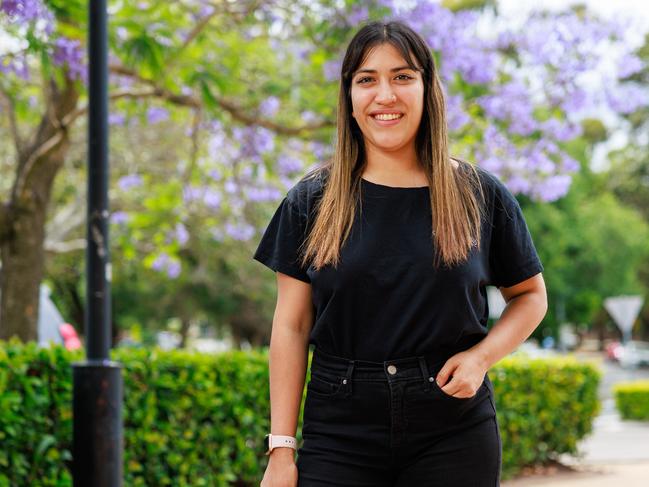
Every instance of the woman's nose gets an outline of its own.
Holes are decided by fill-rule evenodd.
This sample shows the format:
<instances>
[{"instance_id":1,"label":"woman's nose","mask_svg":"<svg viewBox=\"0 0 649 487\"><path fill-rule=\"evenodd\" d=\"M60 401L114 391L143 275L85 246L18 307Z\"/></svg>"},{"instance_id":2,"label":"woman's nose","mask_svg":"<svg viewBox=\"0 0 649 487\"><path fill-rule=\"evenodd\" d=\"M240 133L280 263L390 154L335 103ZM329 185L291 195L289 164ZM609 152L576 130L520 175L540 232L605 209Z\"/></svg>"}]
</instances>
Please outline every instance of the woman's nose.
<instances>
[{"instance_id":1,"label":"woman's nose","mask_svg":"<svg viewBox=\"0 0 649 487\"><path fill-rule=\"evenodd\" d=\"M377 93L376 99L377 103L388 103L386 104L392 103L396 100L396 96L392 90L388 88L382 89L380 89L378 95Z\"/></svg>"}]
</instances>

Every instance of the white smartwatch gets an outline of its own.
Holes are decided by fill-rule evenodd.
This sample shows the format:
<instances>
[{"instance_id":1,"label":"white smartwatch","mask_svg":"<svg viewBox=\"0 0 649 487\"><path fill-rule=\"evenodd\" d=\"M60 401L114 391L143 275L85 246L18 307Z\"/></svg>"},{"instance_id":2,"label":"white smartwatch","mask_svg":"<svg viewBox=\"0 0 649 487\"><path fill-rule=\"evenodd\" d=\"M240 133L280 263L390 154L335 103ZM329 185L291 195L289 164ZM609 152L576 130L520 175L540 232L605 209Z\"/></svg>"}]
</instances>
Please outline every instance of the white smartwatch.
<instances>
[{"instance_id":1,"label":"white smartwatch","mask_svg":"<svg viewBox=\"0 0 649 487\"><path fill-rule=\"evenodd\" d=\"M296 451L296 438L289 436L280 435L266 434L264 438L264 447L266 455L270 455L273 449L279 447L288 447L292 448Z\"/></svg>"}]
</instances>

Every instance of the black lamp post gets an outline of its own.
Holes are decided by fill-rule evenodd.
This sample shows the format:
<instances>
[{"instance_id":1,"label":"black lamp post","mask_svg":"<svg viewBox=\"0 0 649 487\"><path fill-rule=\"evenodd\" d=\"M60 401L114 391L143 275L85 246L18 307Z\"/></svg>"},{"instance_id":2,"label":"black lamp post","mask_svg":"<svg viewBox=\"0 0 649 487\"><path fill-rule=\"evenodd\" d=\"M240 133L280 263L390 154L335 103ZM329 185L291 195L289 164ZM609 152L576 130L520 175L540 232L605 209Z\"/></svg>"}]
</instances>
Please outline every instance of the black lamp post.
<instances>
[{"instance_id":1,"label":"black lamp post","mask_svg":"<svg viewBox=\"0 0 649 487\"><path fill-rule=\"evenodd\" d=\"M108 195L109 168L108 161L108 110L107 23L106 0L89 0L89 32L88 175L87 239L86 260L87 298L85 320L86 344L86 361L73 363L73 478L75 487L121 487L123 472L122 457L123 447L122 414L123 382L120 364L109 360L109 352L111 344L111 271L108 226L109 222Z\"/></svg>"}]
</instances>

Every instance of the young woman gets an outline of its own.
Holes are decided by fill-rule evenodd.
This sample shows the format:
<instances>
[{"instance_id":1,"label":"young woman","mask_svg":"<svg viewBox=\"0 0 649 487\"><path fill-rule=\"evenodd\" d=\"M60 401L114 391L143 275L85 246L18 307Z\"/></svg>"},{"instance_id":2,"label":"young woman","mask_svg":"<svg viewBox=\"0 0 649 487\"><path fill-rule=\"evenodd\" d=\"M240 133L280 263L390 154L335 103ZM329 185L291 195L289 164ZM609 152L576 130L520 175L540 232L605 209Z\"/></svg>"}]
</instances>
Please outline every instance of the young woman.
<instances>
[{"instance_id":1,"label":"young woman","mask_svg":"<svg viewBox=\"0 0 649 487\"><path fill-rule=\"evenodd\" d=\"M343 61L338 105L336 150L332 159L300 180L286 194L265 232L253 257L277 272L278 293L270 346L271 437L266 439L270 458L261 486L490 487L499 485L502 450L489 368L525 340L539 323L548 308L541 264L517 200L495 176L472 164L449 157L444 97L430 49L418 34L401 22L371 22L360 29L350 43ZM497 323L488 331L487 285L497 286L508 304ZM304 408L301 446L295 459L295 435L305 378L309 343L315 346Z\"/></svg>"}]
</instances>

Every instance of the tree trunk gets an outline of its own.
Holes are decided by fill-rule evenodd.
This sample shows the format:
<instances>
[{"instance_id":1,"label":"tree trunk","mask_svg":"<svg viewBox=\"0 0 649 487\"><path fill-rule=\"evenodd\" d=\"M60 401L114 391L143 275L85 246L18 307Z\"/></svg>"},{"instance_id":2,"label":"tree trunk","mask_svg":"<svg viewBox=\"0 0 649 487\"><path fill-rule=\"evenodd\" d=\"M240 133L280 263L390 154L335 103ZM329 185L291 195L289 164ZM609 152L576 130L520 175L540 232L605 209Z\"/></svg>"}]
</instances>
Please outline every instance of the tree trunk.
<instances>
[{"instance_id":1,"label":"tree trunk","mask_svg":"<svg viewBox=\"0 0 649 487\"><path fill-rule=\"evenodd\" d=\"M7 339L16 336L24 341L36 340L39 304L39 288L44 270L44 255L45 225L52 187L56 175L63 165L69 145L69 140L64 118L77 107L78 93L73 82L67 79L61 90L53 80L49 80L46 112L31 143L19 148L18 161L10 202L0 205L0 256L2 263L2 272L0 278L0 288L2 292L0 303L0 339Z\"/></svg>"},{"instance_id":2,"label":"tree trunk","mask_svg":"<svg viewBox=\"0 0 649 487\"><path fill-rule=\"evenodd\" d=\"M181 321L180 336L180 342L178 348L181 349L185 349L187 345L187 341L190 328L191 324L191 320L186 317L182 317Z\"/></svg>"}]
</instances>

